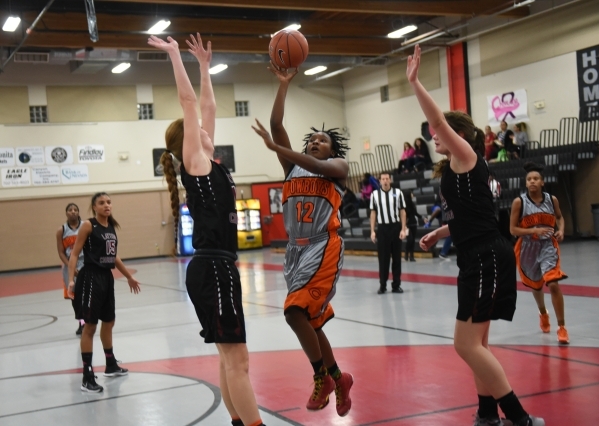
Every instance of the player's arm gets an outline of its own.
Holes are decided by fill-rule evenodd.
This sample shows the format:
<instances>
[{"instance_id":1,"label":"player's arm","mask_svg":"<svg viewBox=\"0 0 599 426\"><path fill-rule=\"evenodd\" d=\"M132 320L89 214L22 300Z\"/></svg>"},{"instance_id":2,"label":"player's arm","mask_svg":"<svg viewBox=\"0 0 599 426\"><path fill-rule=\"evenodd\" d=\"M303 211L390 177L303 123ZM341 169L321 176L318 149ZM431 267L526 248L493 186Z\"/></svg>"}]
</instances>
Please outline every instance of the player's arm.
<instances>
[{"instance_id":1,"label":"player's arm","mask_svg":"<svg viewBox=\"0 0 599 426\"><path fill-rule=\"evenodd\" d=\"M84 244L86 240L92 232L92 225L90 221L84 221L81 225L79 229L75 243L71 252L71 255L68 261L68 296L72 299L74 296L74 281L75 273L77 266L78 259Z\"/></svg>"},{"instance_id":2,"label":"player's arm","mask_svg":"<svg viewBox=\"0 0 599 426\"><path fill-rule=\"evenodd\" d=\"M57 249L59 257L64 265L68 266L69 262L69 260L67 256L66 255L64 247L62 241L63 230L62 225L57 231L56 235L57 245Z\"/></svg>"},{"instance_id":3,"label":"player's arm","mask_svg":"<svg viewBox=\"0 0 599 426\"><path fill-rule=\"evenodd\" d=\"M375 222L376 222L376 212L372 207L372 197L371 200L371 204L370 221L371 239L373 243L376 242Z\"/></svg>"},{"instance_id":4,"label":"player's arm","mask_svg":"<svg viewBox=\"0 0 599 426\"><path fill-rule=\"evenodd\" d=\"M127 280L128 284L130 288L130 291L136 294L141 291L140 287L140 283L132 276L125 266L120 258L116 255L115 264L117 270L123 274Z\"/></svg>"},{"instance_id":5,"label":"player's arm","mask_svg":"<svg viewBox=\"0 0 599 426\"><path fill-rule=\"evenodd\" d=\"M283 124L284 110L286 97L290 83L293 78L297 73L297 69L289 74L286 70L279 70L272 62L269 70L276 76L280 83L274 102L270 120L270 126L274 143L285 148L291 149L291 145L289 137ZM289 174L294 163L285 157L277 153L279 161L284 170L285 175Z\"/></svg>"},{"instance_id":6,"label":"player's arm","mask_svg":"<svg viewBox=\"0 0 599 426\"><path fill-rule=\"evenodd\" d=\"M554 195L552 198L556 219L557 230L554 235L558 242L562 241L564 237L565 221L561 212L558 200Z\"/></svg>"}]
</instances>

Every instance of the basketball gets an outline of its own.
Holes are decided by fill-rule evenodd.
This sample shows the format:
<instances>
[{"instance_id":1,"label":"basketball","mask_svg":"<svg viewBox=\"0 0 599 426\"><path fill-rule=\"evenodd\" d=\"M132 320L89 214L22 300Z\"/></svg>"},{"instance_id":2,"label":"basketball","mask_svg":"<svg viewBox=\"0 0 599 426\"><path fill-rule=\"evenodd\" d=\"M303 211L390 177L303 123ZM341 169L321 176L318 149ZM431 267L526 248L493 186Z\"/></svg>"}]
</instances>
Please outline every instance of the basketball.
<instances>
[{"instance_id":1,"label":"basketball","mask_svg":"<svg viewBox=\"0 0 599 426\"><path fill-rule=\"evenodd\" d=\"M281 69L295 68L299 67L307 58L309 49L307 40L298 30L281 30L272 37L269 46L269 55L272 62Z\"/></svg>"}]
</instances>

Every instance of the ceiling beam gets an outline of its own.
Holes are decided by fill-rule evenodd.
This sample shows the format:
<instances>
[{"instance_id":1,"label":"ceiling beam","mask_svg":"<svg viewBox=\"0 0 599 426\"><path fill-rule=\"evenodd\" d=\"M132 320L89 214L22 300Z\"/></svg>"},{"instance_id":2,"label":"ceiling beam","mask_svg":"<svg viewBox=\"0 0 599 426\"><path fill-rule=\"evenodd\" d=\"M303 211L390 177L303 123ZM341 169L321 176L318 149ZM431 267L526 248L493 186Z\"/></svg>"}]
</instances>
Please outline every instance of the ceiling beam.
<instances>
[{"instance_id":1,"label":"ceiling beam","mask_svg":"<svg viewBox=\"0 0 599 426\"><path fill-rule=\"evenodd\" d=\"M514 5L512 1L494 0L420 1L412 1L338 0L207 0L95 0L99 3L103 1L152 4L200 6L246 8L296 10L353 13L376 13L402 15L440 16L468 16L481 15ZM505 16L519 17L529 15L528 8L518 8L505 13Z\"/></svg>"}]
</instances>

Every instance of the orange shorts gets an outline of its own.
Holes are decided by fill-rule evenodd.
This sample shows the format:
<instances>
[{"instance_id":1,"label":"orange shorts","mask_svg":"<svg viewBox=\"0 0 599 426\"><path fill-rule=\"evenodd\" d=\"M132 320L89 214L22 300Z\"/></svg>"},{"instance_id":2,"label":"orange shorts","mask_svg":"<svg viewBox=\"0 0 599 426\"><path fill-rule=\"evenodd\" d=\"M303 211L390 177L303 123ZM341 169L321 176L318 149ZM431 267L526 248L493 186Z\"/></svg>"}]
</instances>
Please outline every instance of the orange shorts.
<instances>
[{"instance_id":1,"label":"orange shorts","mask_svg":"<svg viewBox=\"0 0 599 426\"><path fill-rule=\"evenodd\" d=\"M333 318L334 312L330 302L336 291L336 286L343 262L344 243L342 239L335 235L326 240L305 246L289 244L286 251L285 276L288 286L289 292L285 301L284 308L285 313L289 308L294 307L304 311L314 329L319 330L329 320Z\"/></svg>"}]
</instances>

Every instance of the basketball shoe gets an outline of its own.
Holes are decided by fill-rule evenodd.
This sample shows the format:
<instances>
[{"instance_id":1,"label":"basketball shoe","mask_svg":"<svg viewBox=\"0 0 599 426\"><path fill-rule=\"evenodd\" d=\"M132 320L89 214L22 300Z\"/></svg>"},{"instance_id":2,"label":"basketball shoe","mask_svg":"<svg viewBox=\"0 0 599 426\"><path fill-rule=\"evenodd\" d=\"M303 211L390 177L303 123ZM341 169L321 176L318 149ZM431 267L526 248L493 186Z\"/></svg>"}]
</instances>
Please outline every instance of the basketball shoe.
<instances>
[{"instance_id":1,"label":"basketball shoe","mask_svg":"<svg viewBox=\"0 0 599 426\"><path fill-rule=\"evenodd\" d=\"M550 326L549 315L550 314L547 313L543 314L539 314L540 322L540 327L543 333L549 333L550 331Z\"/></svg>"},{"instance_id":2,"label":"basketball shoe","mask_svg":"<svg viewBox=\"0 0 599 426\"><path fill-rule=\"evenodd\" d=\"M331 376L327 373L322 371L313 376L314 380L314 389L312 394L305 407L309 410L320 410L327 406L329 402L329 395L336 389L335 383Z\"/></svg>"},{"instance_id":3,"label":"basketball shoe","mask_svg":"<svg viewBox=\"0 0 599 426\"><path fill-rule=\"evenodd\" d=\"M103 387L97 384L95 380L98 377L94 375L93 370L88 373L84 373L81 388L82 391L93 393L98 393L103 391Z\"/></svg>"},{"instance_id":4,"label":"basketball shoe","mask_svg":"<svg viewBox=\"0 0 599 426\"><path fill-rule=\"evenodd\" d=\"M558 329L557 333L558 343L563 344L568 344L569 342L569 336L567 331L565 327L563 326L559 326Z\"/></svg>"},{"instance_id":5,"label":"basketball shoe","mask_svg":"<svg viewBox=\"0 0 599 426\"><path fill-rule=\"evenodd\" d=\"M341 377L335 381L336 407L337 414L342 417L346 416L349 412L351 408L352 404L351 397L349 396L350 390L353 384L353 376L348 373L341 373Z\"/></svg>"},{"instance_id":6,"label":"basketball shoe","mask_svg":"<svg viewBox=\"0 0 599 426\"><path fill-rule=\"evenodd\" d=\"M498 417L494 417L480 418L478 412L476 412L473 426L504 426L504 424L500 418Z\"/></svg>"},{"instance_id":7,"label":"basketball shoe","mask_svg":"<svg viewBox=\"0 0 599 426\"><path fill-rule=\"evenodd\" d=\"M104 376L109 377L119 376L123 376L128 374L128 369L123 368L121 367L116 363L113 365L107 365L104 374Z\"/></svg>"},{"instance_id":8,"label":"basketball shoe","mask_svg":"<svg viewBox=\"0 0 599 426\"><path fill-rule=\"evenodd\" d=\"M543 418L540 418L532 416L528 416L528 418L526 419L522 419L521 422L515 423L511 422L510 420L504 419L503 418L503 422L504 426L545 426L545 422Z\"/></svg>"}]
</instances>

